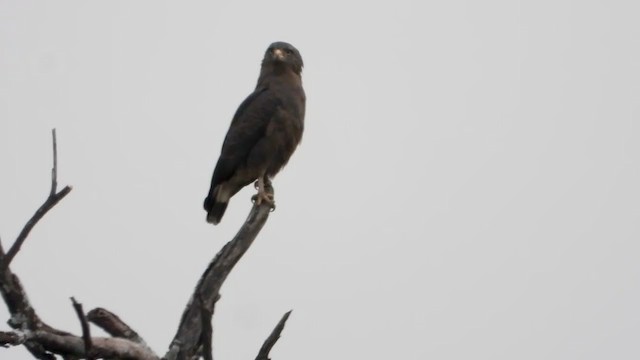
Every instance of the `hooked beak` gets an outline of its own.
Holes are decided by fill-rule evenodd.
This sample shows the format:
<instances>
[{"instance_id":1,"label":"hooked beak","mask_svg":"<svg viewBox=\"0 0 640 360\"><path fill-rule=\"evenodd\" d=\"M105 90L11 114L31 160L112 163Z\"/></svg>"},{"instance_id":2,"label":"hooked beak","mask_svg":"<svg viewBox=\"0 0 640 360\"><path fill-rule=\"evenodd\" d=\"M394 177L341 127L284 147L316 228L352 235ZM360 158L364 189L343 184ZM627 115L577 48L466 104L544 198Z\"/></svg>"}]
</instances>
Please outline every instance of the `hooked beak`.
<instances>
[{"instance_id":1,"label":"hooked beak","mask_svg":"<svg viewBox=\"0 0 640 360\"><path fill-rule=\"evenodd\" d=\"M281 60L283 60L285 56L285 55L282 49L275 49L273 53L273 56L278 59Z\"/></svg>"}]
</instances>

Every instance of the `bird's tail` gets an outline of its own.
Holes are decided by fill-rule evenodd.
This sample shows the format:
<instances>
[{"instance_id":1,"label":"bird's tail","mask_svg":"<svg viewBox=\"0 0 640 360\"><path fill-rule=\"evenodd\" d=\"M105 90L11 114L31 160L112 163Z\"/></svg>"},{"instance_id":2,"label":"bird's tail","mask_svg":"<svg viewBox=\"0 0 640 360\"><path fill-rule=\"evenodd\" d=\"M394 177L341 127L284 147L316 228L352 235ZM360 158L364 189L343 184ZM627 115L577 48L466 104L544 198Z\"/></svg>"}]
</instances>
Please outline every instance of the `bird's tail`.
<instances>
[{"instance_id":1,"label":"bird's tail","mask_svg":"<svg viewBox=\"0 0 640 360\"><path fill-rule=\"evenodd\" d=\"M210 193L207 197L204 202L204 208L207 212L207 216L206 218L207 222L217 225L221 220L223 216L228 205L229 197L220 196L219 189L218 185L215 190Z\"/></svg>"},{"instance_id":2,"label":"bird's tail","mask_svg":"<svg viewBox=\"0 0 640 360\"><path fill-rule=\"evenodd\" d=\"M220 221L225 212L226 208L227 208L228 202L214 202L211 207L208 211L207 216L207 222L217 225Z\"/></svg>"}]
</instances>

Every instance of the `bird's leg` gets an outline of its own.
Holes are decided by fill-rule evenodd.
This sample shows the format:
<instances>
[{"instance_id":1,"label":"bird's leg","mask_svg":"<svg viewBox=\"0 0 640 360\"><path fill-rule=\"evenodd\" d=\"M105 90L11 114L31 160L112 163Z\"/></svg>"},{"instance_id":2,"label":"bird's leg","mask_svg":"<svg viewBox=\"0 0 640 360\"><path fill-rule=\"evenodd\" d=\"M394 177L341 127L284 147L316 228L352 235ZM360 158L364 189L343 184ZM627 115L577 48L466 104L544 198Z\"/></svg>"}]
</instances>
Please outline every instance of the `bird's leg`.
<instances>
[{"instance_id":1,"label":"bird's leg","mask_svg":"<svg viewBox=\"0 0 640 360\"><path fill-rule=\"evenodd\" d=\"M264 189L271 197L272 199L274 196L274 191L271 180L265 175L264 178Z\"/></svg>"},{"instance_id":2,"label":"bird's leg","mask_svg":"<svg viewBox=\"0 0 640 360\"><path fill-rule=\"evenodd\" d=\"M259 177L256 183L258 191L258 193L252 197L252 201L254 201L259 206L263 201L271 206L272 209L275 209L274 192L273 187L269 178L265 175Z\"/></svg>"}]
</instances>

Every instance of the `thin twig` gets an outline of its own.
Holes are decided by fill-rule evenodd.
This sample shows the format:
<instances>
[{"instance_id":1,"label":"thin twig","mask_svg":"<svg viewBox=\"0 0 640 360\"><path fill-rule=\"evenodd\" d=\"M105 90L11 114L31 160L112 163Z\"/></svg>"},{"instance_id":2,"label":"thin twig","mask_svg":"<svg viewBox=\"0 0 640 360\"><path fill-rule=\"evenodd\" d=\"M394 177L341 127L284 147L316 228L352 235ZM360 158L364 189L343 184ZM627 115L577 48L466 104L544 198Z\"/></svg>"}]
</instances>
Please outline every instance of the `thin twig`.
<instances>
[{"instance_id":1,"label":"thin twig","mask_svg":"<svg viewBox=\"0 0 640 360\"><path fill-rule=\"evenodd\" d=\"M54 128L52 129L53 149L53 159L52 176L52 180L50 193L50 197L55 195L57 190L57 150L56 129Z\"/></svg>"},{"instance_id":2,"label":"thin twig","mask_svg":"<svg viewBox=\"0 0 640 360\"><path fill-rule=\"evenodd\" d=\"M29 301L26 292L17 275L13 273L8 266L19 250L31 230L45 214L70 192L71 188L67 187L56 193L57 183L57 153L55 131L53 133L54 161L52 175L52 190L47 199L26 224L7 254L3 256L4 252L0 243L0 294L6 305L11 316L7 323L16 331L12 332L0 332L0 343L7 345L24 345L35 358L41 360L56 360L55 353L67 359L75 359L86 358L90 354L93 358L149 360L159 360L158 356L147 347L127 339L98 337L91 339L90 351L87 351L86 338L90 337L86 318L83 322L83 337L78 337L51 327L42 321ZM83 317L85 312L79 310Z\"/></svg>"},{"instance_id":3,"label":"thin twig","mask_svg":"<svg viewBox=\"0 0 640 360\"><path fill-rule=\"evenodd\" d=\"M52 331L56 330L43 323L38 316L29 301L24 288L21 283L17 275L13 274L9 268L9 265L16 255L32 229L43 216L71 191L71 187L66 187L61 191L49 196L43 204L36 212L23 228L18 237L7 253L0 257L0 293L9 310L11 317L8 323L12 328L31 333L37 329ZM26 341L24 344L28 351L36 358L42 360L55 360L55 356L47 351L42 344L32 341ZM56 170L53 174L57 173L57 155L55 133L53 134L54 150L54 167ZM0 248L0 252L4 251Z\"/></svg>"},{"instance_id":4,"label":"thin twig","mask_svg":"<svg viewBox=\"0 0 640 360\"><path fill-rule=\"evenodd\" d=\"M265 341L260 350L258 356L257 354L256 360L270 360L269 353L277 341L280 337L281 333L283 330L287 320L291 314L292 310L291 310L286 313L283 316L270 335Z\"/></svg>"},{"instance_id":5,"label":"thin twig","mask_svg":"<svg viewBox=\"0 0 640 360\"><path fill-rule=\"evenodd\" d=\"M38 209L31 218L25 225L14 243L6 254L0 266L0 271L7 269L9 265L18 252L33 228L47 213L50 210L72 190L72 188L66 185L60 192L56 192L57 186L57 145L55 128L52 130L53 144L53 159L52 178L50 194L43 204Z\"/></svg>"},{"instance_id":6,"label":"thin twig","mask_svg":"<svg viewBox=\"0 0 640 360\"><path fill-rule=\"evenodd\" d=\"M82 330L82 336L84 343L84 348L87 360L93 360L95 359L92 353L92 341L90 333L90 329L89 324L85 315L82 305L76 301L74 297L71 297L71 301L81 324Z\"/></svg>"},{"instance_id":7,"label":"thin twig","mask_svg":"<svg viewBox=\"0 0 640 360\"><path fill-rule=\"evenodd\" d=\"M16 240L7 253L2 265L2 270L6 269L19 251L24 242L33 228L44 216L50 210L73 189L67 185L63 190L53 196L50 196L40 207L34 214L24 227Z\"/></svg>"}]
</instances>

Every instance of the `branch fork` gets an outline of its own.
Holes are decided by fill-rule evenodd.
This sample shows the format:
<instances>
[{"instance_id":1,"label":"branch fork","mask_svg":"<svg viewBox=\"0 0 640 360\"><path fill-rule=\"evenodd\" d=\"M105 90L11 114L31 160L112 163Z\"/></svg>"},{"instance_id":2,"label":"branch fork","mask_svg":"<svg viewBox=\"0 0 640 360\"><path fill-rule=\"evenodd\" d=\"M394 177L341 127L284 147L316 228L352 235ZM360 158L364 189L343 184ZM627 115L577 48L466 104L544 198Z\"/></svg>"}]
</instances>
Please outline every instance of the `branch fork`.
<instances>
[{"instance_id":1,"label":"branch fork","mask_svg":"<svg viewBox=\"0 0 640 360\"><path fill-rule=\"evenodd\" d=\"M103 359L160 360L158 356L133 329L116 315L103 308L96 308L85 314L83 306L72 297L72 304L81 325L82 333L81 337L56 329L43 322L32 307L17 275L11 272L10 265L35 225L73 189L69 185L57 192L57 149L56 130L52 129L53 161L50 192L47 198L25 225L15 241L5 254L0 240L0 292L9 310L11 317L9 324L14 331L0 331L0 346L5 347L24 345L37 360L56 360L55 354L67 359ZM268 219L271 208L268 203L254 204L246 220L234 238L218 252L202 275L183 313L175 336L162 360L189 360L201 358L213 360L211 339L213 334L211 321L216 303L220 297L219 291L230 272L249 248ZM255 360L269 360L269 353L279 338L291 311L285 313L261 348ZM111 337L91 337L90 322L106 331Z\"/></svg>"}]
</instances>

